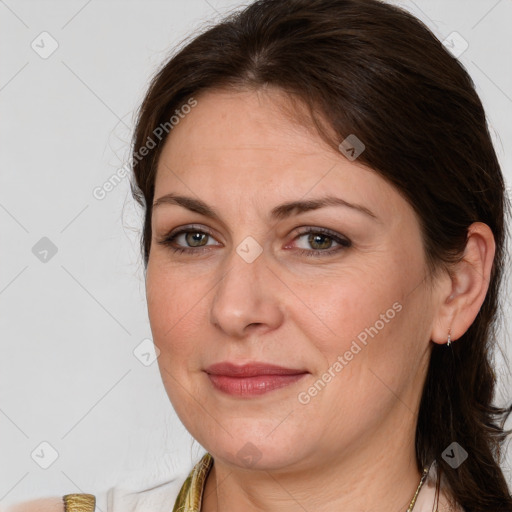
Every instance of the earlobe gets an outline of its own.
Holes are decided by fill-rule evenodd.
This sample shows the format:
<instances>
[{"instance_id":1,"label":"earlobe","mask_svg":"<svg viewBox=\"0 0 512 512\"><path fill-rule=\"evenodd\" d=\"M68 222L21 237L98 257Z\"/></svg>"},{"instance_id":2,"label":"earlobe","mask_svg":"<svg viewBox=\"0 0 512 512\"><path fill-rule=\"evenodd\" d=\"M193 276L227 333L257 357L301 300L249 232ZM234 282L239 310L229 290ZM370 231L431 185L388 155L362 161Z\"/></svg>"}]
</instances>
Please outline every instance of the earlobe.
<instances>
[{"instance_id":1,"label":"earlobe","mask_svg":"<svg viewBox=\"0 0 512 512\"><path fill-rule=\"evenodd\" d=\"M495 250L494 236L488 225L480 222L475 222L469 226L465 250L462 259L450 267L450 286L445 287L444 293L439 293L438 313L435 319L430 339L435 343L448 345L462 336L474 321L485 299L488 289Z\"/></svg>"}]
</instances>

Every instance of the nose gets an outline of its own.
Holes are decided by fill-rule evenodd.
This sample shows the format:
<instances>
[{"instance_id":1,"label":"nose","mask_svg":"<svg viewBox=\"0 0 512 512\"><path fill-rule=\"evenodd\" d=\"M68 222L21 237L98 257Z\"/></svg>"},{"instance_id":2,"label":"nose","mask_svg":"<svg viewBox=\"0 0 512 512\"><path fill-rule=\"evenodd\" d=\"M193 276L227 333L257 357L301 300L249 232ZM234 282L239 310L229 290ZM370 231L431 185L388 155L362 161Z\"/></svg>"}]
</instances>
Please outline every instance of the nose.
<instances>
[{"instance_id":1,"label":"nose","mask_svg":"<svg viewBox=\"0 0 512 512\"><path fill-rule=\"evenodd\" d=\"M234 250L227 264L225 271L219 282L211 304L211 323L226 335L232 338L242 339L255 332L264 333L278 328L282 323L284 316L282 309L283 302L279 300L280 288L282 293L283 284L275 277L275 271L271 271L268 267L263 252L252 262L247 261Z\"/></svg>"}]
</instances>

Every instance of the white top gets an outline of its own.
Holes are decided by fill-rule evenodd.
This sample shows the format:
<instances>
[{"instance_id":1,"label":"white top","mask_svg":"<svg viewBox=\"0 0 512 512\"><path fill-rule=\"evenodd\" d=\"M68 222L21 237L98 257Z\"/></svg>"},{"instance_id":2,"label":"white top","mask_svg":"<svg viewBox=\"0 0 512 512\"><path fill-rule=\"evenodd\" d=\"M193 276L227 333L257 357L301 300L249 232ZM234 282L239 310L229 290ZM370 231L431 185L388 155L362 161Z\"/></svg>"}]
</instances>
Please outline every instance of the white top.
<instances>
[{"instance_id":1,"label":"white top","mask_svg":"<svg viewBox=\"0 0 512 512\"><path fill-rule=\"evenodd\" d=\"M137 472L124 479L115 486L102 493L96 494L96 507L95 512L171 512L178 494L185 480L189 475L195 464L190 462L178 468L170 468L166 465L156 470L152 475Z\"/></svg>"}]
</instances>

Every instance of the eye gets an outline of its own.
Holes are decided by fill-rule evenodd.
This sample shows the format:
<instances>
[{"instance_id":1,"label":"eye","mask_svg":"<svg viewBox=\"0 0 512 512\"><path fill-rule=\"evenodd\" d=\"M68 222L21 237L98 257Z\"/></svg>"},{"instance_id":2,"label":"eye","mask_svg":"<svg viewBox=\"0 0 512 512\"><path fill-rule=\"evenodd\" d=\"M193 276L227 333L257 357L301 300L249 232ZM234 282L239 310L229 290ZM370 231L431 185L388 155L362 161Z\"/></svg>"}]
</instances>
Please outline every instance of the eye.
<instances>
[{"instance_id":1,"label":"eye","mask_svg":"<svg viewBox=\"0 0 512 512\"><path fill-rule=\"evenodd\" d=\"M351 241L342 235L325 228L315 228L309 227L299 233L294 240L304 238L306 243L314 249L301 249L296 252L300 255L319 257L332 255L341 251L351 246ZM213 238L211 234L201 229L188 226L189 227L172 231L157 242L169 248L175 253L184 253L198 255L203 253L208 245L216 245L214 244L207 244L208 238ZM185 246L175 244L179 241L183 242ZM286 248L290 248L289 244Z\"/></svg>"},{"instance_id":2,"label":"eye","mask_svg":"<svg viewBox=\"0 0 512 512\"><path fill-rule=\"evenodd\" d=\"M301 231L295 240L303 238L308 246L314 248L311 250L304 250L302 249L297 252L301 255L319 257L332 255L341 251L351 246L351 241L342 235L325 228L311 228ZM338 245L333 247L333 242Z\"/></svg>"},{"instance_id":3,"label":"eye","mask_svg":"<svg viewBox=\"0 0 512 512\"><path fill-rule=\"evenodd\" d=\"M173 231L157 242L169 248L176 253L183 253L198 254L204 252L203 250L197 250L207 246L207 238L213 236L203 230L194 228L192 225L186 228ZM177 246L174 244L180 239L190 245L183 247L183 245Z\"/></svg>"}]
</instances>

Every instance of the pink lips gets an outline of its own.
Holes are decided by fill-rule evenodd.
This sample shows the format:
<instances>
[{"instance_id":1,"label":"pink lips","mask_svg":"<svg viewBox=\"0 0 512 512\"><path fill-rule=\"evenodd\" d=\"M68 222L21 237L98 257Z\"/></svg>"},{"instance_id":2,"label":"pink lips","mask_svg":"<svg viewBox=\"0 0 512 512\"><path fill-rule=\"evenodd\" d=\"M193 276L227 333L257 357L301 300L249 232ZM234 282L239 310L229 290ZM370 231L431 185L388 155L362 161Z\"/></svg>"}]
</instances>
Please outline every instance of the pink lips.
<instances>
[{"instance_id":1,"label":"pink lips","mask_svg":"<svg viewBox=\"0 0 512 512\"><path fill-rule=\"evenodd\" d=\"M205 370L214 387L223 392L231 395L242 396L250 396L263 394L269 391L287 386L300 379L310 372L302 369L292 369L279 366L256 362L243 365L238 365L228 362L223 362L212 365Z\"/></svg>"}]
</instances>

